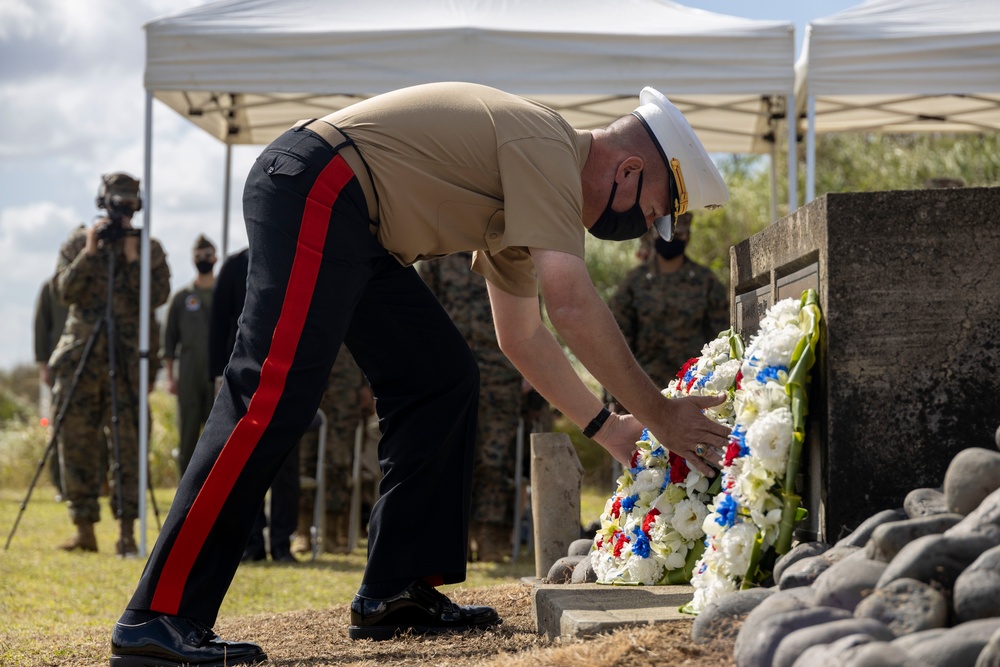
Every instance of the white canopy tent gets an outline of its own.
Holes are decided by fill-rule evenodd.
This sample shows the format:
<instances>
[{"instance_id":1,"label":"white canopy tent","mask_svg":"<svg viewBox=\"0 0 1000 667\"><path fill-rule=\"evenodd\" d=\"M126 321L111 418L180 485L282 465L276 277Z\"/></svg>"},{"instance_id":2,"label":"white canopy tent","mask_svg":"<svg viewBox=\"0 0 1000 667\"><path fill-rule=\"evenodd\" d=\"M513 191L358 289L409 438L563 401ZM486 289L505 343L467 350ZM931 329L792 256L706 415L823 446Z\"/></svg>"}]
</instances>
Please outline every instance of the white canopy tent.
<instances>
[{"instance_id":1,"label":"white canopy tent","mask_svg":"<svg viewBox=\"0 0 1000 667\"><path fill-rule=\"evenodd\" d=\"M806 201L815 197L815 133L847 131L910 132L994 132L1000 130L1000 3L995 0L868 0L852 8L808 24L801 54L796 64L796 100L806 109L807 135Z\"/></svg>"},{"instance_id":2,"label":"white canopy tent","mask_svg":"<svg viewBox=\"0 0 1000 667\"><path fill-rule=\"evenodd\" d=\"M454 80L477 82L529 97L557 110L580 129L599 127L637 107L639 90L650 84L668 96L685 114L709 152L772 153L772 210L776 209L775 138L787 109L794 109L794 25L790 22L752 20L693 9L665 0L374 0L366 3L329 0L222 0L146 24L146 212L143 240L145 261L152 208L151 140L152 100L156 98L227 144L225 203L227 207L232 144L266 144L299 119L321 116L366 97L418 83ZM795 160L789 159L789 202L797 202ZM790 157L795 155L795 125L786 123ZM221 250L226 251L229 208L225 209ZM143 359L139 377L145 387L148 372ZM140 425L144 429L147 406L142 399ZM147 350L148 332L140 332L142 350ZM145 447L147 434L141 432L140 447ZM148 276L144 275L143 294L147 295Z\"/></svg>"}]
</instances>

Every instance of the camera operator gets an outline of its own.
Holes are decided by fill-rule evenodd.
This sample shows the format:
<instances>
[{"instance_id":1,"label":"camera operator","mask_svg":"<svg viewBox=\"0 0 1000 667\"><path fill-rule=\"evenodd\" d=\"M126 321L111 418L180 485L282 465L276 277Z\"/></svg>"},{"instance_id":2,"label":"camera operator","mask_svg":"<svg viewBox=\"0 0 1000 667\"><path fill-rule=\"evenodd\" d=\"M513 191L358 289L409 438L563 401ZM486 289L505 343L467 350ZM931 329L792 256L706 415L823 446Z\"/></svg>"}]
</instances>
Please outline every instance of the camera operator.
<instances>
[{"instance_id":1,"label":"camera operator","mask_svg":"<svg viewBox=\"0 0 1000 667\"><path fill-rule=\"evenodd\" d=\"M55 286L60 300L69 308L65 328L49 362L54 376L53 405L66 407L62 424L56 436L60 468L70 517L78 533L60 546L66 550L98 551L93 525L101 518L98 501L102 485L118 462L120 474L109 475L111 511L122 520L116 552L124 557L137 554L133 525L138 513L138 391L140 272L138 232L131 224L132 215L141 209L138 180L122 171L101 176L96 205L108 212L88 229L80 225L61 246ZM151 284L150 289L151 310L164 303L169 295L169 269L160 242L150 239ZM116 449L113 417L118 416ZM115 361L115 379L110 376L112 357ZM112 282L110 309L108 303L110 278Z\"/></svg>"}]
</instances>

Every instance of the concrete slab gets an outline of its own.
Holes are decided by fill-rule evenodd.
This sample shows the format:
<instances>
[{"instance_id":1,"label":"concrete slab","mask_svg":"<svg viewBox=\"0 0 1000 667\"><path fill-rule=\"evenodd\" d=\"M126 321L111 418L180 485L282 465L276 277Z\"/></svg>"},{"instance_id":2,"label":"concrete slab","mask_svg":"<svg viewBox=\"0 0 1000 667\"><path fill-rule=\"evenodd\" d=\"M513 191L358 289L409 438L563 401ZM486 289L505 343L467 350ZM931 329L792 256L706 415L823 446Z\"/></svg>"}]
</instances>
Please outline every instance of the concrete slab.
<instances>
[{"instance_id":1,"label":"concrete slab","mask_svg":"<svg viewBox=\"0 0 1000 667\"><path fill-rule=\"evenodd\" d=\"M610 631L623 627L690 620L695 617L681 613L677 610L692 599L694 589L690 586L616 586L593 584L574 584L564 585L540 584L533 589L533 610L537 631L551 637L582 637Z\"/></svg>"}]
</instances>

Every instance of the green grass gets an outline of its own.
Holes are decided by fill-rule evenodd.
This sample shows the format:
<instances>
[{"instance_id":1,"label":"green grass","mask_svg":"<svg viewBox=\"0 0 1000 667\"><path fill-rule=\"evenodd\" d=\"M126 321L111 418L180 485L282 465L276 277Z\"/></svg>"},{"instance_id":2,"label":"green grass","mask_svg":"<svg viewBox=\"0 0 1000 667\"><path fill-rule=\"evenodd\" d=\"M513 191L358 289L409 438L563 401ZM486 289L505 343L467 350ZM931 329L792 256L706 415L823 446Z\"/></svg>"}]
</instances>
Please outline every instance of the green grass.
<instances>
[{"instance_id":1,"label":"green grass","mask_svg":"<svg viewBox=\"0 0 1000 667\"><path fill-rule=\"evenodd\" d=\"M40 476L7 550L0 551L0 667L25 664L57 664L75 651L75 646L62 646L56 638L78 636L87 631L105 636L130 598L144 566L144 559L122 559L112 554L118 531L105 498L100 499L103 520L96 525L100 553L65 553L55 547L75 532L64 504L56 502L46 469ZM366 560L364 543L350 555L323 554L316 560L292 565L265 563L243 565L238 570L220 612L221 619L258 614L324 608L349 602L361 581ZM0 388L7 406L0 416L0 548L6 541L50 436L48 430L39 425L31 369L0 375ZM176 483L176 466L169 453L176 441L173 397L159 390L152 392L150 402L153 425L150 444L151 482L155 490L161 521L168 511ZM598 518L613 488L609 456L595 443L583 437L576 428L557 419L556 429L569 433L585 470L580 522L585 526ZM514 564L469 563L467 581L444 589L497 585L534 575L534 555L524 552ZM150 506L148 517L147 549L151 549L157 537L157 523Z\"/></svg>"},{"instance_id":2,"label":"green grass","mask_svg":"<svg viewBox=\"0 0 1000 667\"><path fill-rule=\"evenodd\" d=\"M112 554L118 530L107 509L106 499L102 499L103 519L96 527L100 553L66 553L54 547L74 532L64 505L55 501L51 487L45 479L39 483L25 509L8 550L0 552L0 666L17 665L47 653L55 664L62 649L53 649L52 636L72 636L84 629L110 629L129 599L144 567L143 559L122 559ZM365 544L348 555L321 554L317 560L296 565L266 563L241 565L220 611L220 618L328 607L349 602L360 583L365 563ZM470 563L467 582L445 588L491 586L534 575L534 555L524 552L515 564ZM0 525L5 543L26 490L0 489ZM611 490L583 489L581 521L585 524L598 517ZM158 489L155 496L162 518L173 496L173 489ZM146 548L151 548L156 538L156 521L150 509Z\"/></svg>"}]
</instances>

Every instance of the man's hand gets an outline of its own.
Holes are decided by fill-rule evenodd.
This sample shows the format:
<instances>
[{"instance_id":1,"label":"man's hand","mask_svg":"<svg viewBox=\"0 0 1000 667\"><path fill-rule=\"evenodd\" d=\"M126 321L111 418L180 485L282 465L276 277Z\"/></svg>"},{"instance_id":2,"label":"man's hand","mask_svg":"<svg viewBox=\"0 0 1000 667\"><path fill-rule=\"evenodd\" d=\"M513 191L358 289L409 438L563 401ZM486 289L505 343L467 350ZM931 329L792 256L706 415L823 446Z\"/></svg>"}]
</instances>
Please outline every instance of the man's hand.
<instances>
[{"instance_id":1,"label":"man's hand","mask_svg":"<svg viewBox=\"0 0 1000 667\"><path fill-rule=\"evenodd\" d=\"M128 263L134 263L139 260L139 238L134 235L128 235L124 237L123 248L125 258Z\"/></svg>"},{"instance_id":2,"label":"man's hand","mask_svg":"<svg viewBox=\"0 0 1000 667\"><path fill-rule=\"evenodd\" d=\"M98 233L110 220L106 217L97 220L86 232L86 240L84 248L85 253L92 256L97 254L99 247L100 241L98 237Z\"/></svg>"},{"instance_id":3,"label":"man's hand","mask_svg":"<svg viewBox=\"0 0 1000 667\"><path fill-rule=\"evenodd\" d=\"M725 395L713 396L690 396L672 399L667 399L673 408L662 423L646 424L657 440L671 451L685 458L690 465L706 476L714 477L715 473L712 467L721 468L728 440L730 429L705 416L702 410L724 403Z\"/></svg>"}]
</instances>

